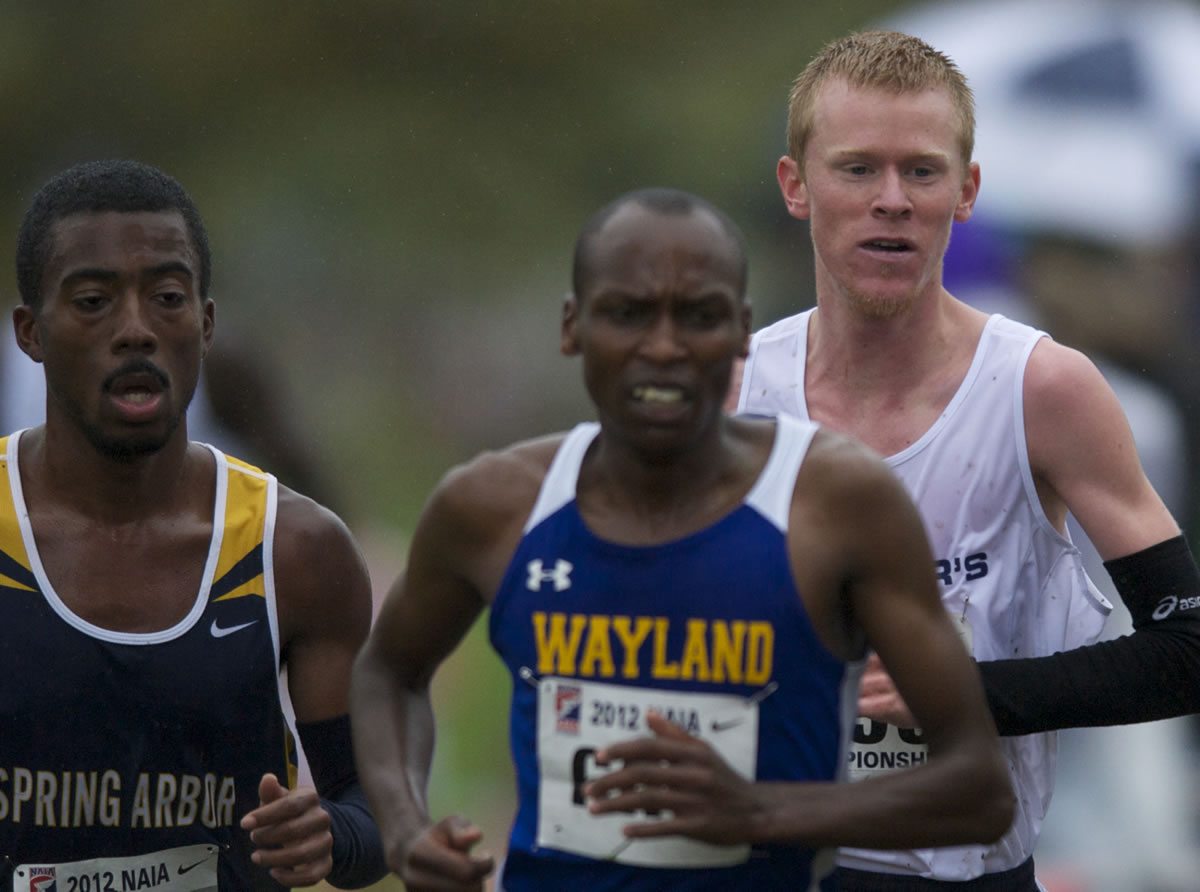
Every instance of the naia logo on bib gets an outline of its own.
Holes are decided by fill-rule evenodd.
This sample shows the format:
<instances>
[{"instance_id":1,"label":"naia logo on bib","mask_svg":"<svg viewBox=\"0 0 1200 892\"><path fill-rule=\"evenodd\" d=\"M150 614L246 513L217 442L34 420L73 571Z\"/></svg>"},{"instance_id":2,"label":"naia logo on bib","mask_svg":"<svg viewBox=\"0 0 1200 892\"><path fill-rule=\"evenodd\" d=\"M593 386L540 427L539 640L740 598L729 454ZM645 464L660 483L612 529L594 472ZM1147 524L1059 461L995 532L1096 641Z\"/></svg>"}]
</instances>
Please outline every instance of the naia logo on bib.
<instances>
[{"instance_id":1,"label":"naia logo on bib","mask_svg":"<svg viewBox=\"0 0 1200 892\"><path fill-rule=\"evenodd\" d=\"M55 870L54 867L31 867L29 870L29 887L30 892L56 892Z\"/></svg>"},{"instance_id":2,"label":"naia logo on bib","mask_svg":"<svg viewBox=\"0 0 1200 892\"><path fill-rule=\"evenodd\" d=\"M554 698L556 722L556 730L561 733L578 734L580 729L580 721L582 706L582 689L578 686L574 685L558 684Z\"/></svg>"}]
</instances>

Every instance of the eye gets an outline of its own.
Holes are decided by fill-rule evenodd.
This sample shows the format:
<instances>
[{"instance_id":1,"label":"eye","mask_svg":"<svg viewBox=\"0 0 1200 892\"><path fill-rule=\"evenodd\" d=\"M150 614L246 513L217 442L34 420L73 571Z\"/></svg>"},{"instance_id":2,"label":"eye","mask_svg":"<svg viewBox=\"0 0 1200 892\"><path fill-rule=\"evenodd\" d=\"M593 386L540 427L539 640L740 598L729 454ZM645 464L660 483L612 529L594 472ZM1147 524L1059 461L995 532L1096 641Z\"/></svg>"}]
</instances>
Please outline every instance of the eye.
<instances>
[{"instance_id":1,"label":"eye","mask_svg":"<svg viewBox=\"0 0 1200 892\"><path fill-rule=\"evenodd\" d=\"M730 317L729 305L723 300L705 301L683 304L676 310L676 319L681 326L695 330L709 330L724 324Z\"/></svg>"},{"instance_id":2,"label":"eye","mask_svg":"<svg viewBox=\"0 0 1200 892\"><path fill-rule=\"evenodd\" d=\"M605 303L597 308L599 313L614 323L621 325L636 325L649 319L654 311L653 305L641 301L622 300Z\"/></svg>"},{"instance_id":3,"label":"eye","mask_svg":"<svg viewBox=\"0 0 1200 892\"><path fill-rule=\"evenodd\" d=\"M75 295L71 299L72 305L81 310L87 312L94 312L99 310L108 304L108 296L103 293L83 293Z\"/></svg>"},{"instance_id":4,"label":"eye","mask_svg":"<svg viewBox=\"0 0 1200 892\"><path fill-rule=\"evenodd\" d=\"M159 292L154 295L154 300L163 305L172 308L181 306L187 302L187 295L178 291L167 290Z\"/></svg>"}]
</instances>

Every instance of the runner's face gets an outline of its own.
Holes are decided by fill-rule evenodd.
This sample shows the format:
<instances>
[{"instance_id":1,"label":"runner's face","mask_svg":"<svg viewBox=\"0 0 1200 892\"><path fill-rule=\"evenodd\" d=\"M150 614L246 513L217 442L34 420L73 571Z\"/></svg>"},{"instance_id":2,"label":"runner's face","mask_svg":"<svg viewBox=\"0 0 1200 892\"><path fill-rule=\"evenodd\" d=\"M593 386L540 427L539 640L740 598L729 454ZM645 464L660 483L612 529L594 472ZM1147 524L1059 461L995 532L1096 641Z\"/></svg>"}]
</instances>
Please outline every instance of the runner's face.
<instances>
[{"instance_id":1,"label":"runner's face","mask_svg":"<svg viewBox=\"0 0 1200 892\"><path fill-rule=\"evenodd\" d=\"M81 430L92 444L111 457L130 458L160 450L179 429L200 373L200 363L212 339L213 304L198 294L198 260L179 212L76 214L58 221L50 232L50 255L41 282L42 308L36 313L27 313L21 329L29 333L27 352L45 365L48 394L48 422L64 420Z\"/></svg>"},{"instance_id":2,"label":"runner's face","mask_svg":"<svg viewBox=\"0 0 1200 892\"><path fill-rule=\"evenodd\" d=\"M617 211L594 238L590 250L590 275L584 292L568 302L564 319L563 352L582 355L585 383L605 427L653 450L675 451L694 441L719 418L735 358L745 355L749 334L750 309L744 300L740 255L736 244L714 216L701 209L687 215L662 214L632 203Z\"/></svg>"},{"instance_id":3,"label":"runner's face","mask_svg":"<svg viewBox=\"0 0 1200 892\"><path fill-rule=\"evenodd\" d=\"M978 187L978 166L962 160L953 100L945 89L902 94L878 88L855 88L840 79L821 86L815 107L813 128L807 145L803 172L792 158L781 159L778 170L780 184L791 215L809 220L817 266L818 295L847 299L854 308L870 316L889 316L904 311L918 296L940 290L942 263L953 222L969 219Z\"/></svg>"}]
</instances>

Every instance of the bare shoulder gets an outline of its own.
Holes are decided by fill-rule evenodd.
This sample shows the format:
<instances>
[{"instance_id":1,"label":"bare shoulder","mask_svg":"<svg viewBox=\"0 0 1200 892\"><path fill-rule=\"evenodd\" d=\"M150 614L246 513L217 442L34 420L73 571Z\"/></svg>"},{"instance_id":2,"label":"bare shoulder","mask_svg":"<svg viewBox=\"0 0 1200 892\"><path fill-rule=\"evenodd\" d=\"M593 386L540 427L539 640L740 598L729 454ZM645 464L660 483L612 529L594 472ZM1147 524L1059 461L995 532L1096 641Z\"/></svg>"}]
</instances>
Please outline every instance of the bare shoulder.
<instances>
[{"instance_id":1,"label":"bare shoulder","mask_svg":"<svg viewBox=\"0 0 1200 892\"><path fill-rule=\"evenodd\" d=\"M1056 527L1063 530L1068 512L1074 515L1102 556L1111 557L1135 551L1177 534L1177 524L1147 478L1141 464L1133 432L1118 397L1095 364L1079 351L1042 339L1031 354L1023 384L1025 433L1029 462L1044 510Z\"/></svg>"},{"instance_id":2,"label":"bare shoulder","mask_svg":"<svg viewBox=\"0 0 1200 892\"><path fill-rule=\"evenodd\" d=\"M1025 370L1023 392L1027 413L1053 413L1072 410L1081 405L1086 406L1088 399L1107 395L1111 390L1095 363L1083 352L1043 337L1034 347Z\"/></svg>"},{"instance_id":3,"label":"bare shoulder","mask_svg":"<svg viewBox=\"0 0 1200 892\"><path fill-rule=\"evenodd\" d=\"M561 433L518 443L501 450L486 451L447 472L431 495L425 509L424 515L436 514L454 520L460 535L475 530L485 533L493 531L507 520L519 515L522 521L531 509L550 465L563 438Z\"/></svg>"},{"instance_id":4,"label":"bare shoulder","mask_svg":"<svg viewBox=\"0 0 1200 892\"><path fill-rule=\"evenodd\" d=\"M310 556L319 552L312 550L339 547L356 548L353 538L348 527L336 513L314 500L280 483L278 490L278 505L275 541L276 559L286 558L293 553Z\"/></svg>"},{"instance_id":5,"label":"bare shoulder","mask_svg":"<svg viewBox=\"0 0 1200 892\"><path fill-rule=\"evenodd\" d=\"M902 525L910 525L918 516L907 489L882 458L872 449L854 438L821 427L817 432L798 474L792 508L794 518L808 521L797 525L797 530L818 531L817 535L833 541L853 542L854 547L877 536L894 536Z\"/></svg>"},{"instance_id":6,"label":"bare shoulder","mask_svg":"<svg viewBox=\"0 0 1200 892\"><path fill-rule=\"evenodd\" d=\"M845 659L858 659L874 627L871 618L880 614L881 592L908 592L913 578L932 580L929 568L932 563L920 515L900 480L873 450L851 437L822 428L817 431L797 476L788 529L788 547L797 587L820 638L831 651Z\"/></svg>"},{"instance_id":7,"label":"bare shoulder","mask_svg":"<svg viewBox=\"0 0 1200 892\"><path fill-rule=\"evenodd\" d=\"M273 557L281 602L293 604L323 597L323 593L338 591L350 594L366 592L369 606L369 580L364 559L349 528L336 513L307 496L280 484Z\"/></svg>"},{"instance_id":8,"label":"bare shoulder","mask_svg":"<svg viewBox=\"0 0 1200 892\"><path fill-rule=\"evenodd\" d=\"M455 579L486 602L493 594L518 543L561 439L560 435L515 444L502 450L483 452L471 460L451 469L433 490L420 515L409 551L406 578L419 581L418 590L431 591Z\"/></svg>"},{"instance_id":9,"label":"bare shoulder","mask_svg":"<svg viewBox=\"0 0 1200 892\"><path fill-rule=\"evenodd\" d=\"M1034 348L1027 364L1023 383L1024 419L1030 461L1035 474L1058 478L1063 472L1069 476L1084 469L1078 465L1081 454L1096 455L1101 445L1133 455L1132 434L1118 398L1093 361L1080 351L1044 338Z\"/></svg>"},{"instance_id":10,"label":"bare shoulder","mask_svg":"<svg viewBox=\"0 0 1200 892\"><path fill-rule=\"evenodd\" d=\"M891 489L899 485L893 474L879 454L855 438L821 427L816 432L801 469L801 479L805 486L797 486L797 492L816 492L834 500L865 499L869 501L878 497L880 488Z\"/></svg>"}]
</instances>

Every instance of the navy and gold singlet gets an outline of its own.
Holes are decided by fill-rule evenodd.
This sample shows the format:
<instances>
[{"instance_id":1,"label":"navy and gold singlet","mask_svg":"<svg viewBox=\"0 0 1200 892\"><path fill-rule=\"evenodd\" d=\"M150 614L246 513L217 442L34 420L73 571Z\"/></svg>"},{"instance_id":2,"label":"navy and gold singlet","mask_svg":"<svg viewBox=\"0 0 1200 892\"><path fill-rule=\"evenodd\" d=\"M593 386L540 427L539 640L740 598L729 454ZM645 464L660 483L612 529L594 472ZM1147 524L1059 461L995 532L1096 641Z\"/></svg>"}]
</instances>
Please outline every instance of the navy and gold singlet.
<instances>
[{"instance_id":1,"label":"navy and gold singlet","mask_svg":"<svg viewBox=\"0 0 1200 892\"><path fill-rule=\"evenodd\" d=\"M580 787L601 771L592 754L605 744L647 734L645 712L653 708L711 744L742 775L764 781L830 781L844 776L846 752L854 716L858 671L832 656L818 640L794 584L787 547L788 519L797 472L817 426L781 418L767 465L743 503L715 524L681 539L656 546L626 546L599 539L585 527L574 496L582 460L599 427L581 424L564 439L548 471L524 534L491 607L490 641L512 673L511 744L518 782L518 808L501 880L504 892L540 889L635 890L811 890L832 867L832 854L793 846L714 846L678 837L629 842L620 827L643 816L589 814Z\"/></svg>"},{"instance_id":2,"label":"navy and gold singlet","mask_svg":"<svg viewBox=\"0 0 1200 892\"><path fill-rule=\"evenodd\" d=\"M0 442L0 624L5 633L0 660L0 836L0 889L102 892L149 888L167 891L282 889L250 861L249 835L237 823L258 804L257 785L263 773L273 772L289 787L295 783L295 746L282 709L272 551L277 491L275 478L211 449L216 459L216 494L212 541L202 582L190 612L172 628L148 634L120 633L97 627L71 612L51 587L34 544L17 470L17 434Z\"/></svg>"}]
</instances>

